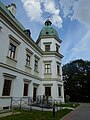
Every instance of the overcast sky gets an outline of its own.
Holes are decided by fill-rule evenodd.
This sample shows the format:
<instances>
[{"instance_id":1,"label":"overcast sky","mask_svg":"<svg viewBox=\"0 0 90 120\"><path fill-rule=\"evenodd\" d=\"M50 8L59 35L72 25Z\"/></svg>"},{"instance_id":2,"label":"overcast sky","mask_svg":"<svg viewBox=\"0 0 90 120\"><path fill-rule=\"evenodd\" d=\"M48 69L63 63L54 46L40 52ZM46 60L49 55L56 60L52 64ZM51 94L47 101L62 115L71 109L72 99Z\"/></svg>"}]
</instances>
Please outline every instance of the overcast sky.
<instances>
[{"instance_id":1,"label":"overcast sky","mask_svg":"<svg viewBox=\"0 0 90 120\"><path fill-rule=\"evenodd\" d=\"M62 40L61 47L61 52L64 56L63 60L62 58L62 63L64 64L76 59L79 59L90 60L90 0L1 0L5 5L12 4L10 3L15 3L17 7L16 13L16 17L23 25L26 29L30 28L32 38L36 41L40 32L41 28L42 28L45 21L48 17L52 21L53 25L57 31L61 40Z\"/></svg>"}]
</instances>

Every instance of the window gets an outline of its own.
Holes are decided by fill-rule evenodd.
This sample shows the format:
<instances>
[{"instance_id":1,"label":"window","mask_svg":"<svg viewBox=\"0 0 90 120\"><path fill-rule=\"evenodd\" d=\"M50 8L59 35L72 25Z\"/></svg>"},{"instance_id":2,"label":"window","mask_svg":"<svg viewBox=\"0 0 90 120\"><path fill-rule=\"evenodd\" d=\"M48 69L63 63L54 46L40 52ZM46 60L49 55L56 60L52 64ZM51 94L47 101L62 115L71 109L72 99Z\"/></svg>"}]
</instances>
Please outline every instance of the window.
<instances>
[{"instance_id":1,"label":"window","mask_svg":"<svg viewBox=\"0 0 90 120\"><path fill-rule=\"evenodd\" d=\"M59 85L58 90L58 95L61 96L61 87Z\"/></svg>"},{"instance_id":2,"label":"window","mask_svg":"<svg viewBox=\"0 0 90 120\"><path fill-rule=\"evenodd\" d=\"M18 47L21 43L15 38L10 34L9 35L10 42L9 47L8 56L7 57L12 59L15 60L16 60L17 55L18 51Z\"/></svg>"},{"instance_id":3,"label":"window","mask_svg":"<svg viewBox=\"0 0 90 120\"><path fill-rule=\"evenodd\" d=\"M45 87L45 96L51 96L51 87Z\"/></svg>"},{"instance_id":4,"label":"window","mask_svg":"<svg viewBox=\"0 0 90 120\"><path fill-rule=\"evenodd\" d=\"M49 34L49 32L46 32L46 34Z\"/></svg>"},{"instance_id":5,"label":"window","mask_svg":"<svg viewBox=\"0 0 90 120\"><path fill-rule=\"evenodd\" d=\"M30 55L26 54L26 66L30 66Z\"/></svg>"},{"instance_id":6,"label":"window","mask_svg":"<svg viewBox=\"0 0 90 120\"><path fill-rule=\"evenodd\" d=\"M45 45L45 51L48 52L50 51L50 45Z\"/></svg>"},{"instance_id":7,"label":"window","mask_svg":"<svg viewBox=\"0 0 90 120\"><path fill-rule=\"evenodd\" d=\"M5 78L4 84L2 96L10 96L11 86L12 81L10 80L6 80Z\"/></svg>"},{"instance_id":8,"label":"window","mask_svg":"<svg viewBox=\"0 0 90 120\"><path fill-rule=\"evenodd\" d=\"M11 43L10 42L9 49L9 57L13 59L15 58L16 46Z\"/></svg>"},{"instance_id":9,"label":"window","mask_svg":"<svg viewBox=\"0 0 90 120\"><path fill-rule=\"evenodd\" d=\"M51 73L51 64L45 64L45 73L47 74Z\"/></svg>"},{"instance_id":10,"label":"window","mask_svg":"<svg viewBox=\"0 0 90 120\"><path fill-rule=\"evenodd\" d=\"M57 65L57 74L60 75L60 65Z\"/></svg>"},{"instance_id":11,"label":"window","mask_svg":"<svg viewBox=\"0 0 90 120\"><path fill-rule=\"evenodd\" d=\"M26 48L26 63L25 67L27 67L31 68L30 64L31 66L32 64L32 57L33 53L30 49Z\"/></svg>"},{"instance_id":12,"label":"window","mask_svg":"<svg viewBox=\"0 0 90 120\"><path fill-rule=\"evenodd\" d=\"M24 89L23 96L28 96L28 83L24 83Z\"/></svg>"},{"instance_id":13,"label":"window","mask_svg":"<svg viewBox=\"0 0 90 120\"><path fill-rule=\"evenodd\" d=\"M35 64L34 68L37 72L38 68L38 60L35 59Z\"/></svg>"},{"instance_id":14,"label":"window","mask_svg":"<svg viewBox=\"0 0 90 120\"><path fill-rule=\"evenodd\" d=\"M56 52L59 53L59 49L60 47L57 43L56 45Z\"/></svg>"},{"instance_id":15,"label":"window","mask_svg":"<svg viewBox=\"0 0 90 120\"><path fill-rule=\"evenodd\" d=\"M56 51L58 54L59 50L59 47L57 45L56 47Z\"/></svg>"}]
</instances>

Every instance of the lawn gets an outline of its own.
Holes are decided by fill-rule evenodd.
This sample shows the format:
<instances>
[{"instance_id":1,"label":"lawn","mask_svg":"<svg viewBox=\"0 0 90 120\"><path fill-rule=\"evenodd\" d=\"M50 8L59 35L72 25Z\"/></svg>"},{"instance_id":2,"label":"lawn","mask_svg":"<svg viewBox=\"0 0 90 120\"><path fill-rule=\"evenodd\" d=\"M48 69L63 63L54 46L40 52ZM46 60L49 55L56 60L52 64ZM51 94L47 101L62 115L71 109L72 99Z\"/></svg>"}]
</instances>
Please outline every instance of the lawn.
<instances>
[{"instance_id":1,"label":"lawn","mask_svg":"<svg viewBox=\"0 0 90 120\"><path fill-rule=\"evenodd\" d=\"M63 110L61 110L55 113L55 117L53 117L53 112L48 111L50 112L38 111L34 111L36 110L30 111L18 111L22 113L21 114L9 116L1 118L0 119L1 120L59 120L64 116L70 112L72 110L65 109Z\"/></svg>"}]
</instances>

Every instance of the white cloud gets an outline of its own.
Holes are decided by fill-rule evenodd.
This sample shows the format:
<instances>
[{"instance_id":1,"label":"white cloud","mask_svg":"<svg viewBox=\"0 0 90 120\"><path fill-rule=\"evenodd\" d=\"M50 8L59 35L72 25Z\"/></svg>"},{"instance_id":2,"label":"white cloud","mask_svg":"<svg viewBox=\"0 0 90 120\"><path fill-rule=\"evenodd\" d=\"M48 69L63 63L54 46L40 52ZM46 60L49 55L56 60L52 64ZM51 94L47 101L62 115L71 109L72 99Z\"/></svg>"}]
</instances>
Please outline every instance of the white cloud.
<instances>
[{"instance_id":1,"label":"white cloud","mask_svg":"<svg viewBox=\"0 0 90 120\"><path fill-rule=\"evenodd\" d=\"M42 13L41 6L39 0L21 0L26 11L31 20L40 21L41 21L42 17L41 18Z\"/></svg>"},{"instance_id":2,"label":"white cloud","mask_svg":"<svg viewBox=\"0 0 90 120\"><path fill-rule=\"evenodd\" d=\"M49 13L58 15L60 11L61 10L57 9L53 0L45 0L44 3L45 11Z\"/></svg>"},{"instance_id":3,"label":"white cloud","mask_svg":"<svg viewBox=\"0 0 90 120\"><path fill-rule=\"evenodd\" d=\"M75 19L79 21L79 22L83 24L87 27L90 28L90 10L89 12L90 6L90 0L60 0L60 4L64 14L64 17L68 16L71 17L71 20Z\"/></svg>"},{"instance_id":4,"label":"white cloud","mask_svg":"<svg viewBox=\"0 0 90 120\"><path fill-rule=\"evenodd\" d=\"M64 16L65 17L69 15L71 13L72 13L71 7L72 7L75 1L76 0L60 0L61 9L63 10Z\"/></svg>"},{"instance_id":5,"label":"white cloud","mask_svg":"<svg viewBox=\"0 0 90 120\"><path fill-rule=\"evenodd\" d=\"M54 1L52 0L45 0L44 3L45 12L49 12L47 13L52 14L51 17L52 22L56 27L61 28L62 28L62 19L59 14L60 13L60 9L56 8L58 7L56 6Z\"/></svg>"},{"instance_id":6,"label":"white cloud","mask_svg":"<svg viewBox=\"0 0 90 120\"><path fill-rule=\"evenodd\" d=\"M77 0L79 1L75 3L73 7L74 13L72 17L72 19L75 19L84 24L85 26L90 28L90 9L89 11L90 7L90 0Z\"/></svg>"},{"instance_id":7,"label":"white cloud","mask_svg":"<svg viewBox=\"0 0 90 120\"><path fill-rule=\"evenodd\" d=\"M83 38L75 45L75 47L71 49L71 55L69 59L76 59L78 57L85 59L85 58L89 58L90 55L89 55L90 54L89 51L90 51L90 45L89 44L90 43L90 30L88 30L88 32L84 35ZM88 53L89 53L89 54Z\"/></svg>"},{"instance_id":8,"label":"white cloud","mask_svg":"<svg viewBox=\"0 0 90 120\"><path fill-rule=\"evenodd\" d=\"M47 17L48 15L49 17L52 21L52 22L56 27L61 28L62 26L62 19L59 14L60 13L60 9L58 9L54 1L55 0L21 0L23 4L24 8L28 15L31 21L32 20L42 22L44 21L44 16L45 18L44 14L47 13ZM42 7L43 4L43 9Z\"/></svg>"},{"instance_id":9,"label":"white cloud","mask_svg":"<svg viewBox=\"0 0 90 120\"><path fill-rule=\"evenodd\" d=\"M58 15L53 15L51 19L52 19L52 22L56 27L61 28L62 28L62 22L63 22L60 16Z\"/></svg>"}]
</instances>

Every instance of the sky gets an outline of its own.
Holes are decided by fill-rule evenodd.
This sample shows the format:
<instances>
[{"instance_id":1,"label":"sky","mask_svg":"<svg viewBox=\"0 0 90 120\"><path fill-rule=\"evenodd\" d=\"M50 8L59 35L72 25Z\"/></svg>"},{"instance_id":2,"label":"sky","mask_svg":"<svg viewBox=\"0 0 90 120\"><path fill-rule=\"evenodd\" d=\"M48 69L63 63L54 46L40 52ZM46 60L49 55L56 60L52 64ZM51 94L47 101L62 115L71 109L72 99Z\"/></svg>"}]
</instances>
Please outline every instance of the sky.
<instances>
[{"instance_id":1,"label":"sky","mask_svg":"<svg viewBox=\"0 0 90 120\"><path fill-rule=\"evenodd\" d=\"M16 17L19 21L26 29L30 29L31 33L31 37L32 37L34 41L36 41L43 26L45 21L49 18L52 22L52 26L56 29L59 35L59 37L62 41L61 46L61 53L64 57L62 60L62 64L65 64L71 61L78 59L89 60L90 62L90 9L90 0L2 0L0 1L6 5L6 6L12 3L15 3L17 8L16 11Z\"/></svg>"}]
</instances>

